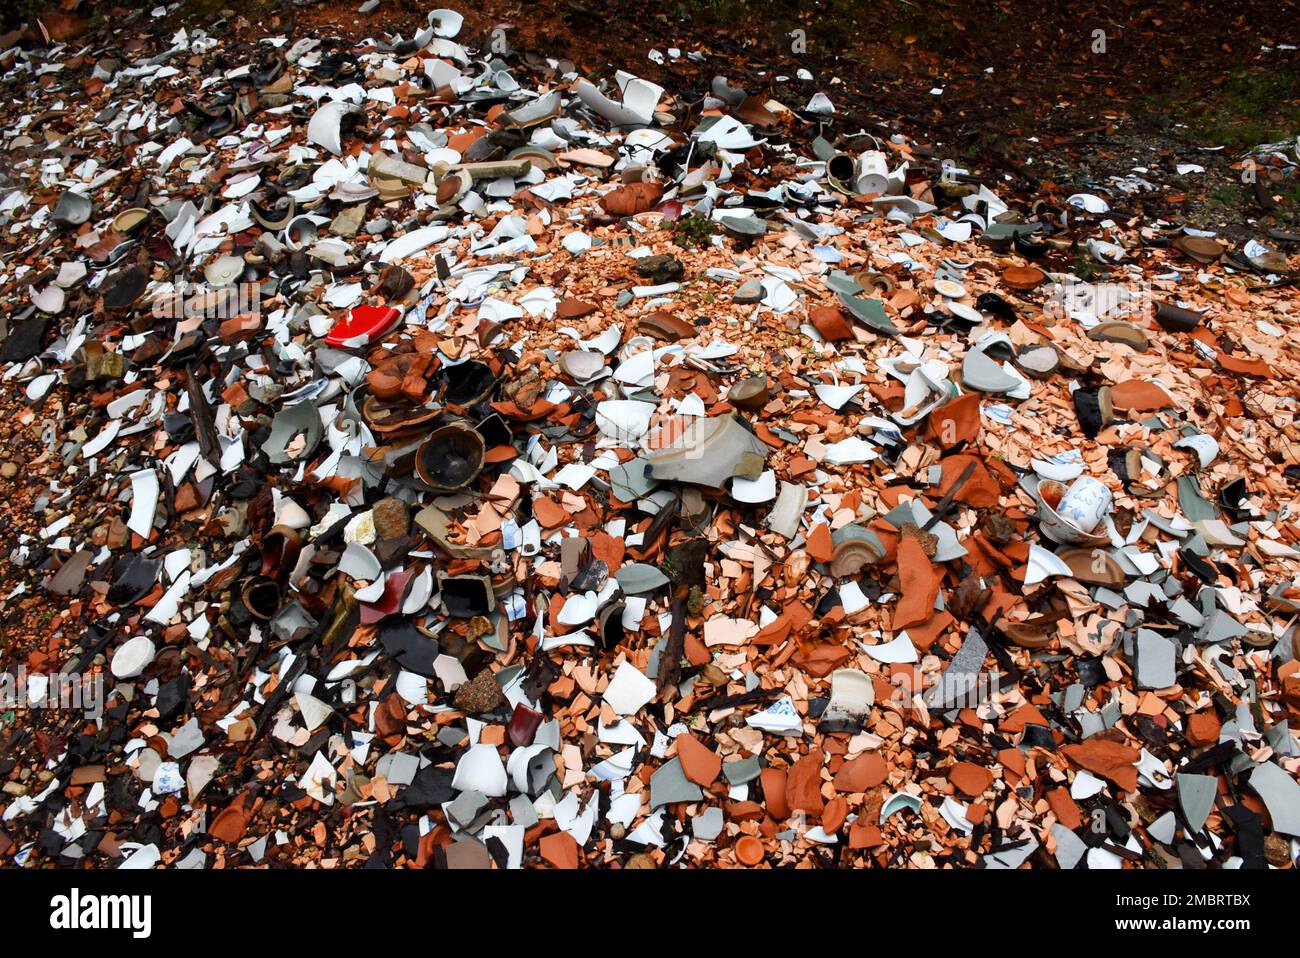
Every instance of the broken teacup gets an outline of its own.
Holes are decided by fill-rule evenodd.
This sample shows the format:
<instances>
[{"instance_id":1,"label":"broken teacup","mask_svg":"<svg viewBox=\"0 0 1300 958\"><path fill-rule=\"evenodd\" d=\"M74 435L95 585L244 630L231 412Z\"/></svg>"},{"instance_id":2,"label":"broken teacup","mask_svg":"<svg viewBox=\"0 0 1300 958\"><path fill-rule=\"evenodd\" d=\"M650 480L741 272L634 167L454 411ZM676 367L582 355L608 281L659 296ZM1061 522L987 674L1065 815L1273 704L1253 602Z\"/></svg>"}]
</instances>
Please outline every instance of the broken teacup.
<instances>
[{"instance_id":1,"label":"broken teacup","mask_svg":"<svg viewBox=\"0 0 1300 958\"><path fill-rule=\"evenodd\" d=\"M1086 531L1076 525L1071 519L1061 515L1057 510L1069 491L1063 484L1054 480L1043 480L1038 485L1038 516L1043 533L1054 541L1065 544L1084 545L1101 545L1109 542L1109 538L1104 535L1093 534L1090 528ZM1084 510L1071 507L1071 511L1076 515L1086 515Z\"/></svg>"}]
</instances>

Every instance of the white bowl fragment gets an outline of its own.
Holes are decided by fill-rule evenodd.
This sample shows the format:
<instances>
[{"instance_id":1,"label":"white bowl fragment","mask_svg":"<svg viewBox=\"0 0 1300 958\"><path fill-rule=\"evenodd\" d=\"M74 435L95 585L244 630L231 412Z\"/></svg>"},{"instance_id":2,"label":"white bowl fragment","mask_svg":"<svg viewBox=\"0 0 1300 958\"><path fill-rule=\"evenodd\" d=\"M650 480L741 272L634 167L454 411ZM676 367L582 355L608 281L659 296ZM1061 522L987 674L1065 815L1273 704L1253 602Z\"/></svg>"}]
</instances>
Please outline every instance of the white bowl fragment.
<instances>
[{"instance_id":1,"label":"white bowl fragment","mask_svg":"<svg viewBox=\"0 0 1300 958\"><path fill-rule=\"evenodd\" d=\"M156 653L155 645L149 637L141 635L131 638L121 645L114 654L110 666L111 673L118 679L129 679L139 676L154 660Z\"/></svg>"}]
</instances>

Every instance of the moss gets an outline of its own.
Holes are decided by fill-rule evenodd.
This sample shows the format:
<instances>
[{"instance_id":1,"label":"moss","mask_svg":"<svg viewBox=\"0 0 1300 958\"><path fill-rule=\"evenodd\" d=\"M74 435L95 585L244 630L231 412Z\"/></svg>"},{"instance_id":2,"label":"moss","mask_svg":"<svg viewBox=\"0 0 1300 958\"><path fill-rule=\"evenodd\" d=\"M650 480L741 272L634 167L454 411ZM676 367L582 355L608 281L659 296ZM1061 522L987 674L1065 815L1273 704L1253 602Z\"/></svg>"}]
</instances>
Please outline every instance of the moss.
<instances>
[{"instance_id":1,"label":"moss","mask_svg":"<svg viewBox=\"0 0 1300 958\"><path fill-rule=\"evenodd\" d=\"M1195 76L1187 75L1160 93L1141 98L1134 106L1149 120L1158 119L1184 127L1192 141L1207 145L1223 145L1231 151L1240 151L1261 143L1288 140L1300 131L1300 72L1287 66L1273 66L1243 68L1232 72L1210 89L1199 88Z\"/></svg>"},{"instance_id":2,"label":"moss","mask_svg":"<svg viewBox=\"0 0 1300 958\"><path fill-rule=\"evenodd\" d=\"M1236 207L1242 203L1242 198L1241 191L1238 187L1231 185L1219 185L1210 191L1210 198L1221 205L1227 207Z\"/></svg>"},{"instance_id":3,"label":"moss","mask_svg":"<svg viewBox=\"0 0 1300 958\"><path fill-rule=\"evenodd\" d=\"M1287 139L1295 135L1300 124L1300 74L1289 68L1272 67L1240 70L1231 73L1218 93L1209 100L1203 113L1193 118L1192 129L1208 138L1232 147L1247 147L1262 143Z\"/></svg>"},{"instance_id":4,"label":"moss","mask_svg":"<svg viewBox=\"0 0 1300 958\"><path fill-rule=\"evenodd\" d=\"M1072 274L1080 281L1086 283L1107 275L1107 270L1100 264L1087 252L1081 250L1076 258L1071 270Z\"/></svg>"},{"instance_id":5,"label":"moss","mask_svg":"<svg viewBox=\"0 0 1300 958\"><path fill-rule=\"evenodd\" d=\"M675 244L683 248L688 248L703 245L714 235L720 231L716 223L702 216L691 215L672 221L669 225Z\"/></svg>"}]
</instances>

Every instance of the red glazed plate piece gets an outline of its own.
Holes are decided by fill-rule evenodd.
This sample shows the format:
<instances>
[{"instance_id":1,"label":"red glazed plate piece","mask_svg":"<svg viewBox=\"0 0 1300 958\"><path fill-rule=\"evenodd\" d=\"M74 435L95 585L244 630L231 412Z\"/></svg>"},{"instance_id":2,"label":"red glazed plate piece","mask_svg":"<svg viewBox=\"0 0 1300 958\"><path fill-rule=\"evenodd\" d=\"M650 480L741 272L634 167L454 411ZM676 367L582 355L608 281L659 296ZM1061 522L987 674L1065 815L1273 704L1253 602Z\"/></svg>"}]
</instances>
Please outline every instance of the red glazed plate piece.
<instances>
[{"instance_id":1,"label":"red glazed plate piece","mask_svg":"<svg viewBox=\"0 0 1300 958\"><path fill-rule=\"evenodd\" d=\"M326 343L332 346L340 347L368 345L388 333L396 325L401 313L397 308L366 305L354 308L348 317L335 325L326 337Z\"/></svg>"}]
</instances>

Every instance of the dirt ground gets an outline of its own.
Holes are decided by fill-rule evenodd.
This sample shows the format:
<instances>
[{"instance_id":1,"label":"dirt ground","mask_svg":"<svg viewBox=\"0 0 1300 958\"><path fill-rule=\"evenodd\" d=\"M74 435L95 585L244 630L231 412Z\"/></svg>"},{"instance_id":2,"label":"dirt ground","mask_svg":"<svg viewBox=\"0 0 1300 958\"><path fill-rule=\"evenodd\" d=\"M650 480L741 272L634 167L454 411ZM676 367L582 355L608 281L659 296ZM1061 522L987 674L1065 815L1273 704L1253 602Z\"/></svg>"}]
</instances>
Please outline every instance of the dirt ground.
<instances>
[{"instance_id":1,"label":"dirt ground","mask_svg":"<svg viewBox=\"0 0 1300 958\"><path fill-rule=\"evenodd\" d=\"M1272 183L1268 192L1280 205L1266 211L1243 180L1240 165L1244 150L1258 143L1292 139L1300 132L1300 57L1294 3L1245 2L1217 5L1211 18L1203 6L1167 0L1149 2L1020 4L1007 0L949 0L917 5L908 0L759 3L748 0L613 0L604 4L551 0L526 4L489 0L466 12L472 29L485 33L499 28L515 49L572 61L595 77L619 68L706 92L713 75L801 106L817 89L827 93L838 108L833 132L899 130L931 139L935 154L982 173L995 173L1017 188L1062 195L1140 171L1157 189L1140 198L1144 212L1244 239L1268 227L1292 227L1300 194L1295 181ZM264 1L271 22L314 31L363 27L411 33L426 8L409 0L387 0L366 16L333 3ZM214 0L193 0L181 17L210 22L223 8ZM1175 169L1181 162L1202 165L1206 172L1182 177ZM261 27L265 21L243 16L233 24ZM813 73L811 81L796 78L801 67ZM658 63L648 57L653 49L666 56Z\"/></svg>"}]
</instances>

